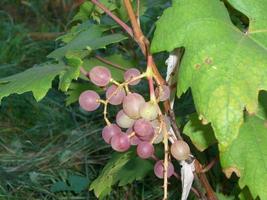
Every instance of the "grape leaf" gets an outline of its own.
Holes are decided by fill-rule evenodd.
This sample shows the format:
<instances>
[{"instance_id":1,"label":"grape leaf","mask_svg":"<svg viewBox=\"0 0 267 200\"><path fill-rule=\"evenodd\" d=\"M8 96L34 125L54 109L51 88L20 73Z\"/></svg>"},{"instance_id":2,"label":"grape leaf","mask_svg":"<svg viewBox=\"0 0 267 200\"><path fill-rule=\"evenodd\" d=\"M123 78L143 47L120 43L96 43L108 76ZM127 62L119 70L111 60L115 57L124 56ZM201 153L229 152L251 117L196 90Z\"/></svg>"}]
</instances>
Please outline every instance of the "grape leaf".
<instances>
[{"instance_id":1,"label":"grape leaf","mask_svg":"<svg viewBox=\"0 0 267 200\"><path fill-rule=\"evenodd\" d=\"M225 152L221 153L221 163L225 173L229 178L233 171L240 177L239 184L241 188L245 187L247 185L253 197L259 196L261 200L262 199L267 199L267 189L266 185L267 175L267 129L266 120L261 119L255 116L248 116L244 123L240 129L240 133L237 137Z\"/></svg>"},{"instance_id":2,"label":"grape leaf","mask_svg":"<svg viewBox=\"0 0 267 200\"><path fill-rule=\"evenodd\" d=\"M67 53L65 57L67 62L68 66L70 66L66 72L66 73L60 75L59 80L60 80L59 85L59 89L62 91L66 92L68 89L73 79L76 80L77 80L80 74L80 66L82 66L83 62L78 56L72 53Z\"/></svg>"},{"instance_id":3,"label":"grape leaf","mask_svg":"<svg viewBox=\"0 0 267 200\"><path fill-rule=\"evenodd\" d=\"M189 119L183 130L183 131L186 135L190 137L191 140L198 150L203 151L208 148L211 144L213 144L217 142L213 132L212 128L209 124L204 126L198 118L197 114L192 114Z\"/></svg>"},{"instance_id":4,"label":"grape leaf","mask_svg":"<svg viewBox=\"0 0 267 200\"><path fill-rule=\"evenodd\" d=\"M112 186L119 182L119 185L122 186L132 182L135 180L139 180L143 178L148 172L152 170L153 166L148 160L143 160L137 157L135 152L133 149L125 153L114 153L110 160L104 168L99 176L93 182L90 186L90 190L94 190L95 195L100 199L102 199L111 192Z\"/></svg>"},{"instance_id":5,"label":"grape leaf","mask_svg":"<svg viewBox=\"0 0 267 200\"><path fill-rule=\"evenodd\" d=\"M80 193L88 187L89 181L86 177L74 175L71 175L68 179L67 181L69 184L63 181L59 181L55 183L51 186L51 191L53 192L57 192L72 191L76 193L76 194Z\"/></svg>"},{"instance_id":6,"label":"grape leaf","mask_svg":"<svg viewBox=\"0 0 267 200\"><path fill-rule=\"evenodd\" d=\"M267 46L267 39L266 41L267 35L267 21L266 23L267 17L266 12L267 8L267 4L265 0L256 0L258 1L252 0L228 0L229 3L235 8L244 14L249 18L250 23L247 32L259 45L263 45L265 49Z\"/></svg>"},{"instance_id":7,"label":"grape leaf","mask_svg":"<svg viewBox=\"0 0 267 200\"><path fill-rule=\"evenodd\" d=\"M79 33L70 41L64 46L55 50L48 55L48 58L53 58L59 60L63 58L66 54L67 53L71 52L75 52L77 54L79 51L82 55L86 49L94 50L101 48L103 48L108 45L110 44L119 42L123 40L127 39L127 37L119 33L117 33L109 35L102 36L103 32L103 31L107 30L105 26L95 25L91 25L88 29L83 31ZM87 50L88 54L90 52ZM83 55L84 56L87 54Z\"/></svg>"},{"instance_id":8,"label":"grape leaf","mask_svg":"<svg viewBox=\"0 0 267 200\"><path fill-rule=\"evenodd\" d=\"M73 17L72 21L77 21L77 20L81 21L85 21L89 19L89 17L91 14L93 10L94 6L91 2L84 2L80 7L78 13Z\"/></svg>"},{"instance_id":9,"label":"grape leaf","mask_svg":"<svg viewBox=\"0 0 267 200\"><path fill-rule=\"evenodd\" d=\"M172 7L167 9L157 23L157 27L152 44L151 51L156 52L167 50L170 51L177 47L185 46L185 53L181 65L178 78L177 93L179 96L189 88L191 89L197 111L204 123L210 122L215 132L215 135L219 143L220 151L225 151L227 148L238 135L239 129L243 121L243 110L245 109L250 113L256 113L258 101L257 100L259 90L267 89L267 63L266 50L260 40L256 40L252 33L244 33L232 24L226 8L223 3L219 1L201 0L178 0L173 2ZM266 18L260 13L250 12L258 21L262 21ZM253 8L256 4L264 7L267 5L267 1L253 1ZM257 30L260 36L260 24Z\"/></svg>"},{"instance_id":10,"label":"grape leaf","mask_svg":"<svg viewBox=\"0 0 267 200\"><path fill-rule=\"evenodd\" d=\"M52 81L56 76L60 74L65 72L67 68L66 65L60 64L56 64L46 63L46 64L39 66L34 67L17 74L8 77L2 78L0 80L0 102L3 97L5 97L15 93L20 94L32 91L32 92L34 96L37 101L41 100L46 94L51 87Z\"/></svg>"}]
</instances>

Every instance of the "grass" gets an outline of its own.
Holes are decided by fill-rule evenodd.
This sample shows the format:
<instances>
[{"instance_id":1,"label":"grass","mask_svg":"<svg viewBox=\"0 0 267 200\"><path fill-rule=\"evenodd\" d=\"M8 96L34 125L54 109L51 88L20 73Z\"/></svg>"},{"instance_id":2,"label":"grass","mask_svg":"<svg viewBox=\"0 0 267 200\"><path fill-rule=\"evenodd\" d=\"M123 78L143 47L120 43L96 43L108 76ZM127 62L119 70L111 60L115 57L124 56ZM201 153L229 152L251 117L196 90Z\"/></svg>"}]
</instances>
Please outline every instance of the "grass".
<instances>
[{"instance_id":1,"label":"grass","mask_svg":"<svg viewBox=\"0 0 267 200\"><path fill-rule=\"evenodd\" d=\"M72 175L77 175L85 178L90 182L96 177L100 169L109 157L107 146L103 144L99 135L101 125L100 113L92 115L87 115L82 112L75 106L64 107L64 95L53 88L44 100L38 103L33 98L31 94L19 95L13 95L3 100L0 107L0 199L90 199L94 199L92 194L85 189L77 195L71 191L55 193L51 192L51 186L58 181L66 181ZM55 20L54 16L58 14L51 6L51 1L22 1L24 4L18 1L0 1L0 21L0 77L2 77L22 71L36 63L40 63L46 59L46 55L57 45L52 41L36 41L29 37L29 32L54 32L65 31L65 27L66 21L70 16L63 13Z\"/></svg>"}]
</instances>

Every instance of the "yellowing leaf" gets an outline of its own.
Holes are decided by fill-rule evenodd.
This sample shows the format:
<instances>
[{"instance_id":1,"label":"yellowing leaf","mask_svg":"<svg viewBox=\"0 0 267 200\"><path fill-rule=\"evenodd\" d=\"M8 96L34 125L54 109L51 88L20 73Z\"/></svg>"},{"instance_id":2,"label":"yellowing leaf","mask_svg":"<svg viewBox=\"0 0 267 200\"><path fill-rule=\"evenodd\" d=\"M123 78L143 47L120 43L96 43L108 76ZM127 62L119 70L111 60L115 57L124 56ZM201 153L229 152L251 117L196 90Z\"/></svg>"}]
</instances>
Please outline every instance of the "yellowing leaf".
<instances>
[{"instance_id":1,"label":"yellowing leaf","mask_svg":"<svg viewBox=\"0 0 267 200\"><path fill-rule=\"evenodd\" d=\"M267 38L264 31L266 26L266 14L257 10L251 10L249 17L255 19L258 23L250 22L254 32L242 32L232 24L225 6L222 1L200 0L174 0L171 8L167 9L157 23L157 27L152 44L152 51L157 52L166 50L170 51L178 47L185 47L185 53L183 57L179 73L178 82L178 96L190 88L191 88L196 108L202 120L206 122L210 122L214 130L221 151L226 151L228 147L238 135L239 129L243 122L243 114L244 108L250 113L257 113L258 96L259 90L267 90L267 52L263 41L267 41ZM239 2L239 5L243 5L244 9L248 10L249 4L253 4L253 8L266 8L267 1L233 1L230 2ZM257 31L257 39L255 36Z\"/></svg>"}]
</instances>

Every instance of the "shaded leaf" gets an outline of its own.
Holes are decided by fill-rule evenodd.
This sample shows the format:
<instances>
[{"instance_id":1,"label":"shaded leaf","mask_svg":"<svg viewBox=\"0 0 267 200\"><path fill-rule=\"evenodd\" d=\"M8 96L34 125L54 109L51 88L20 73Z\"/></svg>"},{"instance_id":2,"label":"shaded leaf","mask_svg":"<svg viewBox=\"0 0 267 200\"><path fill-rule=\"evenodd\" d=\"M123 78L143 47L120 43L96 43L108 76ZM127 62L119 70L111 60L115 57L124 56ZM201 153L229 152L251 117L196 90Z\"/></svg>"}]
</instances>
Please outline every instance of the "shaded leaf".
<instances>
[{"instance_id":1,"label":"shaded leaf","mask_svg":"<svg viewBox=\"0 0 267 200\"><path fill-rule=\"evenodd\" d=\"M186 135L190 137L191 140L198 150L203 151L209 147L211 145L217 142L215 137L214 134L214 133L210 124L206 125L203 125L199 119L197 114L192 114L189 119L189 120L185 126L183 131Z\"/></svg>"},{"instance_id":2,"label":"shaded leaf","mask_svg":"<svg viewBox=\"0 0 267 200\"><path fill-rule=\"evenodd\" d=\"M119 42L125 39L127 39L127 37L121 34L117 33L110 35L102 36L103 31L107 29L106 28L102 26L98 25L92 25L91 27L86 30L81 32L74 37L71 41L64 46L55 50L48 55L48 58L54 58L59 60L64 57L66 53L73 52L77 54L80 53L80 57L84 57L86 55L90 53L90 50L94 50L96 49L103 48L110 44Z\"/></svg>"},{"instance_id":3,"label":"shaded leaf","mask_svg":"<svg viewBox=\"0 0 267 200\"><path fill-rule=\"evenodd\" d=\"M114 153L112 157L96 180L90 185L90 190L94 190L95 195L100 199L102 199L111 192L112 186L118 183L122 186L132 182L135 180L139 180L143 178L153 167L151 163L147 160L143 160L136 157L135 151L133 149L125 153Z\"/></svg>"}]
</instances>

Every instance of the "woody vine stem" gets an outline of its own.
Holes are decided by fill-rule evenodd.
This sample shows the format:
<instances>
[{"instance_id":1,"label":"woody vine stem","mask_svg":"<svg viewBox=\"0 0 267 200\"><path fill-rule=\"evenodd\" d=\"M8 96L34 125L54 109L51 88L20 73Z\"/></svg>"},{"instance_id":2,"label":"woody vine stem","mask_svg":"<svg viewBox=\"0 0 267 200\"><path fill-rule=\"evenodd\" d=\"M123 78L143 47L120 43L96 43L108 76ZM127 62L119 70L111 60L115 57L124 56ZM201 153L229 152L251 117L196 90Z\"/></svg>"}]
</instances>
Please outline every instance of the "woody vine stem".
<instances>
[{"instance_id":1,"label":"woody vine stem","mask_svg":"<svg viewBox=\"0 0 267 200\"><path fill-rule=\"evenodd\" d=\"M107 8L103 4L97 0L91 0L91 2L104 11L108 15L118 24L119 24L130 37L136 41L147 60L147 69L145 73L149 83L150 99L153 102L157 102L155 97L154 90L153 79L160 88L162 85L166 85L166 82L159 72L157 67L150 52L150 44L148 40L144 35L140 27L139 18L139 1L137 1L137 10L135 13L130 0L124 0L124 5L126 9L131 23L131 27L124 22L116 16ZM196 190L194 188L195 193L199 193L198 194L199 199L217 200L213 190L209 183L207 178L204 172L202 165L194 157L195 163L194 161L196 172L195 181L199 182L206 192L206 195L201 193L201 189ZM164 154L164 195L163 199L167 200L168 196L168 182L167 175L169 159L169 147L168 140L171 138L167 130L166 123L164 123L163 115L160 111L160 121L163 122L161 126L163 132L164 140L163 138L165 156ZM178 140L183 140L179 129L176 124L174 112L171 108L169 99L163 102L164 106L164 112L169 116L171 121L171 125L173 129L175 134L173 137ZM104 112L104 117L108 125L110 123L106 116L107 104L104 100L103 103L105 107ZM125 87L127 92L127 84L122 85L115 83L118 87ZM81 69L81 70L83 74L83 70Z\"/></svg>"}]
</instances>

